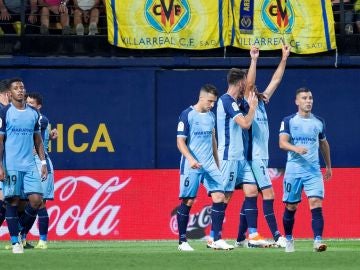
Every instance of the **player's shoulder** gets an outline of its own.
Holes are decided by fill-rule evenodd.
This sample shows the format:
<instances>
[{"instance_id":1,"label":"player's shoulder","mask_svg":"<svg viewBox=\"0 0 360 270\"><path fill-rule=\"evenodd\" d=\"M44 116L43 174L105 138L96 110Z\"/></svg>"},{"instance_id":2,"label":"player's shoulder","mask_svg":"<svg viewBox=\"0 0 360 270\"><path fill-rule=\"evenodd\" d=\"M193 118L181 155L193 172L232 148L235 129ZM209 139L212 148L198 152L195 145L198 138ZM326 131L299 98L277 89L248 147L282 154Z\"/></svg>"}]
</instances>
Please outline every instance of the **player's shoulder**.
<instances>
[{"instance_id":1,"label":"player's shoulder","mask_svg":"<svg viewBox=\"0 0 360 270\"><path fill-rule=\"evenodd\" d=\"M284 122L288 122L292 119L296 117L298 115L295 113L292 114L284 117L283 120Z\"/></svg>"},{"instance_id":2,"label":"player's shoulder","mask_svg":"<svg viewBox=\"0 0 360 270\"><path fill-rule=\"evenodd\" d=\"M179 117L179 119L183 119L182 120L187 118L189 117L189 113L195 110L192 108L194 107L190 106L189 107L182 111Z\"/></svg>"},{"instance_id":3,"label":"player's shoulder","mask_svg":"<svg viewBox=\"0 0 360 270\"><path fill-rule=\"evenodd\" d=\"M321 123L325 123L325 120L321 117L317 115L313 114L312 113L312 117L316 120L320 121Z\"/></svg>"}]
</instances>

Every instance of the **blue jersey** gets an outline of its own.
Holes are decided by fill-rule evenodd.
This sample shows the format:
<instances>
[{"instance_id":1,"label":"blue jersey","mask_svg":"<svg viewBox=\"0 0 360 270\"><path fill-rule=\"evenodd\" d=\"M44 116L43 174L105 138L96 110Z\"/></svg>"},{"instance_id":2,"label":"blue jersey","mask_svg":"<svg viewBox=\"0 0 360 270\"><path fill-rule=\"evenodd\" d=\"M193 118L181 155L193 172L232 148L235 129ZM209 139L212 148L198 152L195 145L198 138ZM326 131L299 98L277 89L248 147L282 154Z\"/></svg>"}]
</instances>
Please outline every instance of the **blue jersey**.
<instances>
[{"instance_id":1,"label":"blue jersey","mask_svg":"<svg viewBox=\"0 0 360 270\"><path fill-rule=\"evenodd\" d=\"M50 127L48 118L45 115L41 114L40 115L40 124L41 134L43 142L45 154L48 154L49 142Z\"/></svg>"},{"instance_id":2,"label":"blue jersey","mask_svg":"<svg viewBox=\"0 0 360 270\"><path fill-rule=\"evenodd\" d=\"M280 129L280 134L287 134L289 137L289 142L296 146L302 146L306 148L308 153L301 155L292 151L288 151L286 167L286 171L290 173L300 174L311 173L317 173L320 171L319 156L319 140L326 140L325 131L325 121L311 113L309 117L303 117L298 114L293 114L283 119Z\"/></svg>"},{"instance_id":3,"label":"blue jersey","mask_svg":"<svg viewBox=\"0 0 360 270\"><path fill-rule=\"evenodd\" d=\"M254 118L251 126L249 130L243 130L244 140L244 144L246 156L248 161L261 159L264 160L268 160L269 158L268 150L269 132L269 128L267 115L265 107L263 100L259 100L258 105L255 111ZM249 105L245 99L243 99L241 104L241 108L246 114L249 110Z\"/></svg>"},{"instance_id":4,"label":"blue jersey","mask_svg":"<svg viewBox=\"0 0 360 270\"><path fill-rule=\"evenodd\" d=\"M7 170L22 171L29 171L36 167L33 153L34 141L33 137L35 133L40 133L39 114L34 108L28 105L25 105L25 109L21 110L18 109L11 103L0 111L0 134L4 135L4 165Z\"/></svg>"},{"instance_id":5,"label":"blue jersey","mask_svg":"<svg viewBox=\"0 0 360 270\"><path fill-rule=\"evenodd\" d=\"M243 114L238 105L236 100L227 93L220 97L217 106L217 126L218 148L218 154L220 160L244 160L244 148L242 134L242 129L233 119L238 116Z\"/></svg>"},{"instance_id":6,"label":"blue jersey","mask_svg":"<svg viewBox=\"0 0 360 270\"><path fill-rule=\"evenodd\" d=\"M48 173L53 172L53 168L52 163L49 156L48 151L49 145L50 127L49 121L47 117L45 115L41 114L40 115L40 124L41 134L43 142L45 155L47 163L47 167Z\"/></svg>"},{"instance_id":7,"label":"blue jersey","mask_svg":"<svg viewBox=\"0 0 360 270\"><path fill-rule=\"evenodd\" d=\"M186 138L186 143L188 148L190 152L197 161L203 165L204 169L211 165L215 162L213 154L213 145L212 140L213 130L215 127L215 117L214 113L210 112L201 113L196 111L191 105L190 107L182 112L179 119L177 130L177 137L182 137ZM187 163L186 159L183 155L181 158L181 170L183 171L185 163Z\"/></svg>"}]
</instances>

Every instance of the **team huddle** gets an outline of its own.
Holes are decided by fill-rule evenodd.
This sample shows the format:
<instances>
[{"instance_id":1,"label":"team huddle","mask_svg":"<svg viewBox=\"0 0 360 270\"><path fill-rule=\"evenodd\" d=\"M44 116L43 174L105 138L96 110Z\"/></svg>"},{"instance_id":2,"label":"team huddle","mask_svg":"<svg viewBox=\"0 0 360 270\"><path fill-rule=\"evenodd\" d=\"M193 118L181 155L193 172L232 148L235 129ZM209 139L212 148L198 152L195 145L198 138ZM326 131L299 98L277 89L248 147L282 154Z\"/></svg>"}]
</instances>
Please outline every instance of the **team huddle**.
<instances>
[{"instance_id":1,"label":"team huddle","mask_svg":"<svg viewBox=\"0 0 360 270\"><path fill-rule=\"evenodd\" d=\"M177 146L182 155L180 163L180 190L179 197L182 201L177 210L177 217L179 236L179 251L194 251L187 240L186 233L190 210L195 200L200 184L203 184L212 200L211 216L212 222L210 235L206 246L213 249L230 250L236 247L267 247L271 246L285 248L285 252L294 252L295 248L293 235L294 217L303 189L307 197L312 216L312 228L314 235L313 251L325 251L327 247L322 238L324 223L322 211L322 201L324 197L324 181L332 177L330 150L325 134L325 124L323 120L311 113L313 102L312 92L306 88L299 88L296 92L295 102L299 112L284 118L281 124L279 138L279 147L288 152L283 188L283 201L285 205L283 216L284 235L280 233L274 211L274 192L268 170L268 151L269 131L268 120L265 107L282 80L290 50L290 46L284 45L282 49L282 58L266 89L261 94L256 87L256 67L259 54L258 48L252 47L250 51L251 63L247 71L235 68L230 69L227 76L228 90L218 100L216 115L211 111L217 101L218 93L215 86L207 84L201 88L198 102L181 113L177 128ZM244 199L240 212L238 235L234 245L228 244L221 236L226 209L236 188L244 191ZM256 200L260 193L262 197L264 216L273 237L272 241L265 240L258 231L257 226L258 209ZM324 175L320 172L319 148L323 156L326 167Z\"/></svg>"},{"instance_id":2,"label":"team huddle","mask_svg":"<svg viewBox=\"0 0 360 270\"><path fill-rule=\"evenodd\" d=\"M48 154L48 145L49 139L54 139L58 136L56 130L50 130L49 121L40 111L43 100L39 93L27 93L21 78L4 79L0 83L0 177L0 226L6 218L10 237L11 245L7 246L14 253L23 253L25 248L34 248L26 239L26 237L38 216L39 240L35 248L46 250L49 219L45 201L54 199L54 183L53 166Z\"/></svg>"}]
</instances>

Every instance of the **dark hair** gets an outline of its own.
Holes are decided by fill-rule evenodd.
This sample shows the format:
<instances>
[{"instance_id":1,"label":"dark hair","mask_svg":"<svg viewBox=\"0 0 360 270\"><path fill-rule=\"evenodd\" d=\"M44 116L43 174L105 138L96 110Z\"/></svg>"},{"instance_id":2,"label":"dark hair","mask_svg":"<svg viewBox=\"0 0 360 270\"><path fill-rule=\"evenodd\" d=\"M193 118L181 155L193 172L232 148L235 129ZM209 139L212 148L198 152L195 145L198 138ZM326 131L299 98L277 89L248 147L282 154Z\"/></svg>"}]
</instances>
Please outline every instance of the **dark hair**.
<instances>
[{"instance_id":1,"label":"dark hair","mask_svg":"<svg viewBox=\"0 0 360 270\"><path fill-rule=\"evenodd\" d=\"M23 82L23 79L19 77L16 77L8 79L8 88L10 88L11 84L14 82Z\"/></svg>"},{"instance_id":2,"label":"dark hair","mask_svg":"<svg viewBox=\"0 0 360 270\"><path fill-rule=\"evenodd\" d=\"M205 91L204 92L212 94L217 97L218 96L218 92L216 87L214 85L210 84L206 84L201 87L201 91Z\"/></svg>"},{"instance_id":3,"label":"dark hair","mask_svg":"<svg viewBox=\"0 0 360 270\"><path fill-rule=\"evenodd\" d=\"M25 96L25 98L29 97L35 100L36 100L36 101L38 105L42 105L43 103L43 97L40 93L36 92L29 92L31 93L27 93Z\"/></svg>"},{"instance_id":4,"label":"dark hair","mask_svg":"<svg viewBox=\"0 0 360 270\"><path fill-rule=\"evenodd\" d=\"M233 85L242 80L246 78L247 71L245 70L240 69L236 68L231 68L228 73L227 76L227 81L229 85Z\"/></svg>"},{"instance_id":5,"label":"dark hair","mask_svg":"<svg viewBox=\"0 0 360 270\"><path fill-rule=\"evenodd\" d=\"M310 89L305 87L302 87L296 90L296 97L299 93L303 93L304 91L304 93L311 92L311 90Z\"/></svg>"},{"instance_id":6,"label":"dark hair","mask_svg":"<svg viewBox=\"0 0 360 270\"><path fill-rule=\"evenodd\" d=\"M0 93L7 92L9 90L9 86L8 81L7 79L4 79L0 81Z\"/></svg>"}]
</instances>

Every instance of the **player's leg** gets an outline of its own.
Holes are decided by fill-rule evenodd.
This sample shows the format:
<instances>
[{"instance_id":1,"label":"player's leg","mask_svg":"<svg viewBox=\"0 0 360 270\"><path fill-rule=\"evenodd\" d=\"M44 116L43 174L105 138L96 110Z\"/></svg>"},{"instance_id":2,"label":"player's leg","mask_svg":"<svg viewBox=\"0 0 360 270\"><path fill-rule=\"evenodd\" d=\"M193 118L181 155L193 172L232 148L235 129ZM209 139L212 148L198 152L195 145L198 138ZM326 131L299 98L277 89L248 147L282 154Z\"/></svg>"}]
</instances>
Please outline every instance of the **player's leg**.
<instances>
[{"instance_id":1,"label":"player's leg","mask_svg":"<svg viewBox=\"0 0 360 270\"><path fill-rule=\"evenodd\" d=\"M49 218L46 206L46 200L54 200L54 181L53 166L51 160L47 157L48 169L48 175L46 180L42 182L43 196L43 200L42 204L39 209L38 214L39 239L39 241L35 247L39 249L47 249L47 239L49 223ZM41 172L41 163L40 159L36 158L36 162L39 172Z\"/></svg>"},{"instance_id":2,"label":"player's leg","mask_svg":"<svg viewBox=\"0 0 360 270\"><path fill-rule=\"evenodd\" d=\"M225 216L227 206L228 206L232 197L235 186L237 175L237 161L223 160L221 162L220 168L222 176L223 181L223 185L225 193L224 204L224 214ZM210 232L210 236L207 242L207 247L211 248L213 246L214 236L214 232L212 229Z\"/></svg>"},{"instance_id":3,"label":"player's leg","mask_svg":"<svg viewBox=\"0 0 360 270\"><path fill-rule=\"evenodd\" d=\"M179 237L179 244L178 249L181 251L193 251L193 248L188 244L187 239L186 233L187 229L187 225L189 220L190 211L196 197L200 182L201 178L201 174L193 172L192 174L189 170L180 175L180 187L179 198L183 200L177 210L177 217Z\"/></svg>"},{"instance_id":4,"label":"player's leg","mask_svg":"<svg viewBox=\"0 0 360 270\"><path fill-rule=\"evenodd\" d=\"M272 234L276 246L281 247L285 247L285 238L281 236L281 233L279 232L277 222L275 217L273 203L274 205L274 191L272 187L271 179L268 172L267 165L268 164L267 160L252 160L251 163L251 167L255 177L258 186L261 191L263 200L263 212L269 228Z\"/></svg>"},{"instance_id":5,"label":"player's leg","mask_svg":"<svg viewBox=\"0 0 360 270\"><path fill-rule=\"evenodd\" d=\"M40 207L42 203L42 197L43 193L42 188L40 177L36 165L31 170L25 173L24 178L24 187L23 191L28 200L28 202L25 207L24 212L19 219L19 223L22 228L22 234L27 234L33 225L35 221Z\"/></svg>"},{"instance_id":6,"label":"player's leg","mask_svg":"<svg viewBox=\"0 0 360 270\"><path fill-rule=\"evenodd\" d=\"M243 187L243 191L245 196L244 205L244 210L248 227L249 235L249 247L266 247L270 244L259 234L257 225L258 213L257 199L258 193L258 187L254 176L249 163L245 160L241 161L241 166L239 166L240 170L238 173L238 177L242 179Z\"/></svg>"},{"instance_id":7,"label":"player's leg","mask_svg":"<svg viewBox=\"0 0 360 270\"><path fill-rule=\"evenodd\" d=\"M225 207L224 202L225 198L224 191L224 185L223 176L221 172L217 167L215 163L210 169L209 167L205 174L204 179L204 185L207 190L208 194L210 194L212 199L211 218L212 222L211 229L214 235L214 243L209 247L216 249L230 250L234 248L234 246L227 244L222 238L222 228L225 215Z\"/></svg>"},{"instance_id":8,"label":"player's leg","mask_svg":"<svg viewBox=\"0 0 360 270\"><path fill-rule=\"evenodd\" d=\"M6 205L6 211L5 215L7 223L10 236L10 240L12 245L12 253L23 253L23 247L19 240L19 226L18 228L19 221L18 214L17 210L20 199L20 194L23 183L23 174L18 171L7 171L6 173L7 177L4 182L3 186L3 190L4 196L7 202Z\"/></svg>"},{"instance_id":9,"label":"player's leg","mask_svg":"<svg viewBox=\"0 0 360 270\"><path fill-rule=\"evenodd\" d=\"M5 200L4 202L3 187L3 182L0 182L0 226L2 225L5 219L6 205Z\"/></svg>"},{"instance_id":10,"label":"player's leg","mask_svg":"<svg viewBox=\"0 0 360 270\"><path fill-rule=\"evenodd\" d=\"M283 216L283 223L286 240L285 252L295 252L293 233L293 229L295 220L295 215L297 208L299 202L301 202L301 194L303 186L302 185L302 179L297 177L293 174L286 174L285 172L283 187L283 201L285 204L285 208Z\"/></svg>"},{"instance_id":11,"label":"player's leg","mask_svg":"<svg viewBox=\"0 0 360 270\"><path fill-rule=\"evenodd\" d=\"M308 178L304 181L304 190L308 198L310 208L312 217L312 227L314 238L314 242L313 247L314 251L321 252L327 250L327 245L324 243L322 238L324 225L324 220L322 210L322 203L324 196L324 185L321 173L315 175Z\"/></svg>"},{"instance_id":12,"label":"player's leg","mask_svg":"<svg viewBox=\"0 0 360 270\"><path fill-rule=\"evenodd\" d=\"M238 234L237 238L235 242L235 247L243 247L247 248L248 246L248 241L246 238L246 233L248 228L245 211L244 205L245 207L245 201L244 199L240 212L239 223Z\"/></svg>"}]
</instances>

